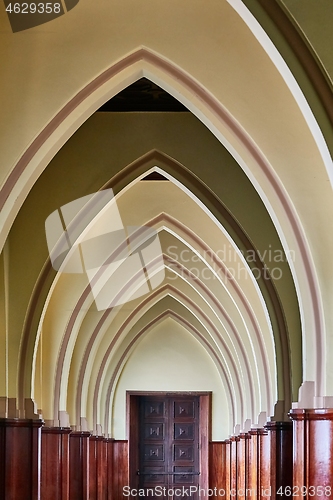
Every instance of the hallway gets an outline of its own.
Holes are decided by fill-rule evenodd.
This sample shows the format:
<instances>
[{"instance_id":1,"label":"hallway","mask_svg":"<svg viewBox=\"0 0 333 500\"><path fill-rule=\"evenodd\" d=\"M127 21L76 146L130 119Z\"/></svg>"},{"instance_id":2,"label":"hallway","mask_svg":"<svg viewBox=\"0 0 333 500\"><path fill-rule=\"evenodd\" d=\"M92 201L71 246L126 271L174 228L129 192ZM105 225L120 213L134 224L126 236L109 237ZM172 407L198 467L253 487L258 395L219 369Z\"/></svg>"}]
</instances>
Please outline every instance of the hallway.
<instances>
[{"instance_id":1,"label":"hallway","mask_svg":"<svg viewBox=\"0 0 333 500\"><path fill-rule=\"evenodd\" d=\"M331 497L333 468L332 276L333 172L333 107L331 47L333 10L330 0L318 2L291 0L209 0L209 8L204 0L111 0L68 0L44 4L54 12L21 12L8 1L0 10L0 113L0 500L118 500L129 497L160 498L164 491L172 498L248 498Z\"/></svg>"}]
</instances>

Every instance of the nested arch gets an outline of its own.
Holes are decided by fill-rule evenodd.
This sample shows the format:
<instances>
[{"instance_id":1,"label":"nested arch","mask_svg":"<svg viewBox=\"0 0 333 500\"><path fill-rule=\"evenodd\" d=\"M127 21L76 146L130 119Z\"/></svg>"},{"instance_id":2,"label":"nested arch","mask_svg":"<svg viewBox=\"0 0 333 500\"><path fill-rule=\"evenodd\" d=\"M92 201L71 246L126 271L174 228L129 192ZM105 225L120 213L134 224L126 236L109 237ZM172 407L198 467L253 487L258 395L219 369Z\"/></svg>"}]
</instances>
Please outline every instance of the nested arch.
<instances>
[{"instance_id":1,"label":"nested arch","mask_svg":"<svg viewBox=\"0 0 333 500\"><path fill-rule=\"evenodd\" d=\"M207 197L206 203L207 202L213 212L219 210L218 204L219 205L218 199L211 195ZM137 54L128 60L126 60L125 65L130 63L129 62L129 61L134 64L135 57L139 57L138 61L139 60L141 61L145 59L145 51L141 51L139 56ZM197 191L197 187L198 181L193 176L192 181L192 187L191 185L192 190ZM188 177L188 172L185 170L181 170L180 173L181 178L182 182L184 180L181 176ZM153 56L150 55L149 58L147 55L147 60L149 60L149 64L153 64L154 60L156 65L157 64ZM284 356L286 359L288 347L288 342L284 344ZM281 318L279 318L278 323L280 328L284 326L281 323ZM119 178L120 186L123 181L122 175L120 175ZM286 399L290 401L292 397L287 395ZM225 219L226 219L226 224L228 224L228 220L230 218L226 216ZM319 349L322 344L317 342L317 347L318 345ZM103 82L108 79L107 78L105 74ZM203 98L205 94L201 93L201 97ZM271 294L275 292L269 292L268 295L273 295ZM88 92L92 92L92 88L90 88ZM165 160L165 163L168 163L169 159ZM284 363L283 363L285 367L288 364ZM166 64L162 64L163 68ZM83 98L81 94L80 99L82 99ZM117 71L120 70L118 66ZM131 174L129 172L129 178ZM285 387L287 387L286 383L285 385L284 383ZM303 251L303 256L305 255ZM227 214L227 211L224 212ZM171 78L170 76L169 74L169 78ZM209 199L211 201L207 201ZM286 367L286 371L287 373L287 369ZM131 170L131 168L128 169ZM117 179L114 180L117 181ZM253 148L252 151L253 153ZM188 178L187 181L188 183Z\"/></svg>"},{"instance_id":2,"label":"nested arch","mask_svg":"<svg viewBox=\"0 0 333 500\"><path fill-rule=\"evenodd\" d=\"M236 412L239 404L227 379L220 359L209 343L194 326L175 311L171 310L166 310L155 318L138 332L123 352L114 369L108 384L105 384L104 393L106 393L105 402L104 423L104 427L112 436L114 432L114 423L116 411L116 395L120 380L125 367L129 363L131 356L145 336L150 333L154 333L154 329L167 318L182 326L186 332L198 341L203 349L208 355L210 360L213 364L218 372L221 383L219 387L219 392L225 393L227 404L224 408L224 413L228 415L229 427L222 427L224 435L233 432ZM213 424L218 425L218 420L215 416ZM212 397L216 398L221 394L216 394Z\"/></svg>"},{"instance_id":3,"label":"nested arch","mask_svg":"<svg viewBox=\"0 0 333 500\"><path fill-rule=\"evenodd\" d=\"M318 393L324 393L324 372L325 332L321 301L317 280L309 249L296 214L280 181L258 145L246 134L222 105L187 73L157 54L143 47L141 47L119 61L88 85L52 120L18 162L8 179L1 194L2 214L4 220L3 233L5 237L19 208L39 175L53 156L71 135L100 104L133 81L143 75L153 79L187 105L234 155L257 189L265 203L277 228L287 254L294 244L297 252L297 263L290 262L297 290L302 318L304 357L304 378L315 379ZM253 171L255 167L259 169L269 187L269 193L266 195L262 180L256 181ZM26 357L26 341L23 337L22 357ZM20 379L20 407L23 398ZM29 354L31 360L31 344ZM315 132L311 128L313 137Z\"/></svg>"},{"instance_id":4,"label":"nested arch","mask_svg":"<svg viewBox=\"0 0 333 500\"><path fill-rule=\"evenodd\" d=\"M65 382L67 378L67 371L63 372L64 363L60 357L60 361L58 364L56 380L59 380L59 384L61 379L62 378ZM85 296L82 298L78 300L78 307L75 308L76 312L77 310L77 314L80 314L80 310L83 303L86 298L86 294L89 292L85 292ZM68 324L69 332L75 322L75 321L74 317L72 319L68 321ZM62 351L64 356L65 355L67 351L66 346L66 342L63 342L62 347ZM60 401L61 397L60 396L60 385L58 390L57 388L55 393L57 398L58 393L59 397L58 401ZM155 165L156 163L157 159L155 158L152 160ZM128 169L132 172L133 170L133 165ZM158 159L160 164L161 162L161 154ZM142 159L137 163L140 165L142 161ZM71 358L71 356L70 352L68 352L69 358ZM179 164L177 164L177 168L179 171ZM56 415L57 413L55 410L55 418L56 420ZM65 387L64 385L63 387L66 393ZM55 408L56 409L57 408L57 404L56 403ZM170 162L170 159L167 160ZM145 170L143 173L146 172ZM64 401L63 397L62 400Z\"/></svg>"},{"instance_id":5,"label":"nested arch","mask_svg":"<svg viewBox=\"0 0 333 500\"><path fill-rule=\"evenodd\" d=\"M239 369L246 383L250 384L245 390L245 394L252 394L249 417L254 419L261 406L272 408L272 401L276 399L275 390L268 389L275 386L275 369L272 363L272 357L268 363L265 343L261 337L260 328L264 328L263 323L259 324L255 315L251 314L250 303L243 291L237 284L233 299L231 294L229 299L221 294L222 290L213 285L215 281L209 281L201 280L181 263L174 260L169 255L164 255L165 266L196 290L196 299L192 300L193 311L200 316L203 309L202 303L206 303L208 311L213 311L213 317L217 318L215 326L211 320L207 320L211 331L215 331L217 337L227 335L231 340L231 359L242 359ZM95 412L100 405L96 398L86 403L86 399L82 400L82 390L89 385L95 350L94 343L98 343L97 336L110 326L114 330L115 319L112 310L104 314L89 337L89 331L81 333L89 339L80 368L80 372L76 395L77 406L76 415L80 416L84 407L93 407ZM253 391L257 392L258 387L266 396L265 403L261 402L259 406L254 404L253 397ZM236 301L234 309L240 319L235 324L235 313L230 316L230 306L226 305L228 301ZM167 230L165 226L171 223L165 215L158 222L163 225L163 232ZM202 250L204 270L206 275L208 262L203 259L209 252L208 248ZM222 262L220 267L211 271L211 278L217 280L217 276L223 267ZM185 302L190 291L183 287L182 292ZM105 366L106 353L103 362L97 362L97 366L101 366L100 371ZM245 335L249 335L250 343L245 344ZM138 304L138 313L140 318L142 304ZM176 226L169 226L172 232L176 231ZM113 338L110 349L113 345L118 333ZM255 346L252 357L251 344L253 350L253 342ZM176 289L181 290L179 282ZM126 323L132 317L126 317ZM65 372L64 379L69 378ZM179 240L175 239L175 243L179 244ZM242 308L242 303L248 306ZM260 375L257 369L260 365ZM197 263L196 270L200 270ZM252 376L250 370L254 370ZM94 422L98 421L94 416ZM154 221L149 221L150 225ZM178 231L182 229L178 227Z\"/></svg>"},{"instance_id":6,"label":"nested arch","mask_svg":"<svg viewBox=\"0 0 333 500\"><path fill-rule=\"evenodd\" d=\"M55 391L54 420L58 419L58 411L64 411L66 407L67 384L70 362L75 344L77 333L73 335L73 327L78 332L83 321L82 314L85 315L84 309L88 309L92 299L89 296L90 290L86 287L78 298L76 303L73 307L74 314L68 319L66 328L59 355L55 378L56 382ZM136 179L128 181L128 188L122 188L126 191L131 189L131 183L140 182L140 178L145 175L149 171L149 164L154 165L158 164L164 167L161 171L171 179L176 179L170 174L170 169L175 176L176 171L183 182L186 176L191 176L190 172L178 163L160 153L152 152L145 159L141 158L134 164L130 165L126 171L119 174L108 186L112 185L116 193L118 184L114 181L120 181L124 182L124 174L129 173L131 176L140 174ZM205 197L201 192L202 199L206 202L198 201L199 205L207 211L208 202ZM231 228L231 215L226 211L228 223ZM193 192L186 188L186 193L192 193L192 198L195 199ZM177 186L184 186L176 177ZM221 203L220 218L223 211L223 206ZM94 406L95 412L97 402L95 398ZM227 224L222 218L219 223L223 223ZM196 182L196 187L199 188L200 183ZM216 204L218 200L214 198L216 211ZM165 165L169 164L169 172ZM208 191L207 198L212 194ZM150 169L156 169L156 165ZM233 229L237 236L237 230ZM263 354L262 358L264 361L265 357ZM68 361L65 362L66 355ZM233 286L237 286L236 282ZM246 298L242 299L246 302ZM82 397L79 393L78 397ZM81 418L81 415L76 416Z\"/></svg>"},{"instance_id":7,"label":"nested arch","mask_svg":"<svg viewBox=\"0 0 333 500\"><path fill-rule=\"evenodd\" d=\"M289 358L288 347L288 334L285 335L286 342L281 342L281 338L279 341L281 347L280 352L284 349L284 354L280 357L280 364L285 373L284 378L288 377L287 373L289 364L281 361L281 360ZM219 201L217 197L212 196L208 189L208 193L205 202L209 207L213 213L218 212L219 208ZM274 295L274 286L267 285L267 292L268 302L271 301L274 307L278 308L278 298L272 298ZM276 331L283 327L283 314L279 314L276 318L276 323L279 327L273 331ZM200 190L197 179L193 176L191 189L196 192ZM290 380L287 384L283 383L284 390L289 391L289 397L287 393L285 401L291 401L290 388ZM182 181L189 175L185 168L178 175ZM225 224L230 226L230 215L226 209L225 214ZM242 239L245 236L238 233L236 239L242 243ZM119 183L123 182L124 178L120 174L119 179ZM164 162L169 163L169 159L165 155ZM20 382L21 395L24 391L22 388L22 383ZM286 407L290 406L289 403L286 403ZM204 198L201 193L199 197ZM174 170L178 169L178 164ZM323 345L320 342L319 347ZM147 158L144 159L140 161L145 161ZM177 178L177 174L175 174L175 178ZM130 165L129 171L132 167ZM21 371L22 374L25 370Z\"/></svg>"}]
</instances>

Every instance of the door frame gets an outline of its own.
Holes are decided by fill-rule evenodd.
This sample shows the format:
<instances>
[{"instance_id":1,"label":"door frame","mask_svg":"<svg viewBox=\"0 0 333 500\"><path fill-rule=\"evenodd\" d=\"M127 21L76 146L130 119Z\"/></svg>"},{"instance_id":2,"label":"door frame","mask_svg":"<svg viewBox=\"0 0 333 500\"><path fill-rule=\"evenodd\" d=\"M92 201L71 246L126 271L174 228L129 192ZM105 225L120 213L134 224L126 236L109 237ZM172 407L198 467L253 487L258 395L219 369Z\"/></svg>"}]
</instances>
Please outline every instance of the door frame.
<instances>
[{"instance_id":1,"label":"door frame","mask_svg":"<svg viewBox=\"0 0 333 500\"><path fill-rule=\"evenodd\" d=\"M158 396L162 397L173 396L179 397L188 396L199 396L199 462L200 468L199 487L207 491L209 487L209 443L211 440L212 404L212 391L126 391L126 425L128 444L128 450L129 484L131 488L138 488L138 477L137 472L139 468L139 398L143 396Z\"/></svg>"}]
</instances>

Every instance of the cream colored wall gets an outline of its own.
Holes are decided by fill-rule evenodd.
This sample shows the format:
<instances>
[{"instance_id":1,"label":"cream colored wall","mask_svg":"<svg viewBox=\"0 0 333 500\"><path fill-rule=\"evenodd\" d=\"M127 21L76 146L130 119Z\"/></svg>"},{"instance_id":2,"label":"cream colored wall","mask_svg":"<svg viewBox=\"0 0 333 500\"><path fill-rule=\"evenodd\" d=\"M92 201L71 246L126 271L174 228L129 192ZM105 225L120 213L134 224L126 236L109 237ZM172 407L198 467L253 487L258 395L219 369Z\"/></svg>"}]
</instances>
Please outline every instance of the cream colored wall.
<instances>
[{"instance_id":1,"label":"cream colored wall","mask_svg":"<svg viewBox=\"0 0 333 500\"><path fill-rule=\"evenodd\" d=\"M52 22L21 33L12 34L4 9L0 9L0 57L3 73L0 82L1 116L0 129L0 185L4 184L10 172L26 149L63 106L98 75L129 53L143 46L155 52L202 86L207 95L213 96L227 115L235 120L267 167L266 172L233 130L194 93L185 88L178 79L142 61L115 78L80 107L59 127L27 165L1 213L1 234L3 242L21 206L35 181L60 147L100 104L141 75L150 76L188 105L219 139L228 145L264 200L285 248L297 248L295 231L289 216L293 212L314 279L313 288L307 279L300 249L293 264L293 275L301 299L304 357L303 376L316 379L321 390L328 392L333 385L330 359L333 349L331 303L333 281L326 277L333 275L332 260L333 237L330 230L333 199L325 165L317 143L301 110L285 82L265 51L243 21L226 1L212 0L208 10L205 2L188 0L161 2L157 8L153 0L133 4L130 0L100 3L97 9L94 0L82 0L71 12ZM17 219L10 238L9 272L12 280L8 291L11 308L6 319L10 333L9 366L10 393L16 394L18 356L25 317L32 290L41 266L36 265L47 255L44 243L32 236L31 225L37 218L42 223L47 206L61 204L63 185L57 178L59 197L50 201L46 195L41 204L38 196ZM281 296L285 297L290 319L291 347L298 371L301 364L299 342L292 334L299 326L295 313L294 293L288 301L289 288L281 286ZM83 170L79 178L72 177L68 164L72 165L76 160L75 152L66 165L68 183L73 182L66 194L70 202L80 190L78 184L83 178ZM252 231L259 245L265 243L266 224L258 216L256 231L253 224ZM222 191L224 185L210 171L207 175L207 184ZM317 301L318 322L313 315L313 294ZM91 182L84 190L95 189L99 181L90 178ZM323 356L321 365L315 356L317 349ZM20 251L27 241L32 245L24 249L24 260ZM244 202L243 212L251 213ZM274 188L274 182L280 187L279 193ZM229 200L235 196L229 190ZM91 170L91 164L84 167Z\"/></svg>"},{"instance_id":2,"label":"cream colored wall","mask_svg":"<svg viewBox=\"0 0 333 500\"><path fill-rule=\"evenodd\" d=\"M26 275L23 285L20 278L24 268L33 259L37 270L43 265L47 256L44 221L51 212L69 201L98 189L118 171L136 158L155 147L180 160L208 185L214 186L215 192L237 219L263 254L267 249L282 250L272 224L256 193L242 171L213 135L191 114L129 113L125 114L97 114L90 118L57 155L35 185L13 228L11 236L15 239L18 265L12 269L12 285L14 292L26 298L25 307L18 308L18 304L12 300L11 315L23 325L29 298L38 275ZM164 211L179 219L205 240L210 248L218 252L230 246L213 222L202 219L199 207L175 185L166 192L153 190L147 192L137 185L118 198L122 216L127 216L129 225L143 224L152 217ZM87 281L83 275L69 276L64 274L52 290L52 297L45 307L45 316L38 327L43 339L42 388L43 398L39 401L40 390L36 391L36 400L46 420L53 419L54 375L65 329L74 306ZM72 424L80 417L75 410L77 379L83 354L93 327L78 322L72 335L70 345L73 352L68 349L62 374L61 410L69 412ZM297 303L287 263L279 262L284 278L276 281L277 288L283 292L281 296L289 328L292 333L291 342L293 349L293 382L296 394L300 380L301 355ZM273 346L259 299L253 290L245 287L247 298L257 317L261 319L261 335L268 340L272 385L275 389L275 362ZM236 323L237 332L252 331L252 326ZM87 384L91 383L93 368L86 371ZM279 397L283 399L283 387L281 377L279 383ZM231 256L230 268L237 267L237 259ZM24 248L18 244L24 239L30 243ZM36 237L29 239L29 231L32 227ZM259 368L249 361L254 374ZM215 295L222 301L222 296L217 287ZM140 209L133 210L134 203L139 203ZM25 377L29 380L29 365ZM42 294L45 300L47 287ZM32 343L35 332L31 331ZM223 182L214 182L221 177ZM88 389L88 384L84 389L84 394ZM254 391L261 392L257 386ZM267 265L272 265L268 258ZM259 404L259 409L266 407ZM211 288L215 290L213 281Z\"/></svg>"},{"instance_id":3,"label":"cream colored wall","mask_svg":"<svg viewBox=\"0 0 333 500\"><path fill-rule=\"evenodd\" d=\"M126 390L153 391L212 391L212 440L218 440L225 439L232 432L225 392L216 368L210 357L200 343L181 326L171 319L167 319L145 335L128 360L120 376L115 395L113 409L113 436L117 439L126 439Z\"/></svg>"},{"instance_id":4,"label":"cream colored wall","mask_svg":"<svg viewBox=\"0 0 333 500\"><path fill-rule=\"evenodd\" d=\"M17 365L22 330L25 322L30 299L47 256L44 221L51 212L74 199L100 189L112 176L142 155L155 148L180 161L206 184L210 186L233 214L262 254L269 249L283 252L273 225L256 192L238 165L205 126L190 113L98 113L90 118L65 145L52 161L36 183L18 216L10 234L12 245L10 254L11 300L8 316L15 356L10 369ZM38 316L31 330L30 351L36 350L35 335L38 330L42 335L43 345L39 352L35 383L31 375L31 365L27 363L25 375L26 396L35 395L38 406L47 420L55 418L53 409L54 397L54 378L64 333L74 306L87 281L84 275L62 275L51 289L52 298L45 306L45 314L38 326ZM132 226L135 214L135 223L142 224L159 213L166 212L177 218L198 235L215 251L226 249L227 243L214 222L201 219L199 206L175 186L167 192L145 191L138 185L118 199L122 215L128 217L128 224ZM76 415L77 379L86 345L93 328L88 321L80 324L81 320L76 323L64 364L60 405L62 411L68 410L73 425L81 415ZM284 277L275 282L284 307L291 338L294 394L296 395L301 375L301 356L298 305L287 262L278 262ZM253 290L245 287L247 299L261 322L261 334L268 339L271 374L275 374L275 363L273 346L259 299ZM98 364L86 373L87 383L83 390L85 395ZM56 275L52 272L41 294L41 302L45 301L51 279ZM252 326L236 323L238 331L252 330ZM280 376L278 397L283 398L283 384ZM141 208L133 213L133 204L139 201ZM254 374L258 368L250 361ZM12 375L12 383L15 388L17 380ZM221 301L222 295L217 290L215 294ZM276 265L267 259L268 267ZM237 265L234 257L230 267ZM279 351L275 362L280 363ZM29 386L36 383L36 391ZM257 386L254 391L261 392Z\"/></svg>"}]
</instances>

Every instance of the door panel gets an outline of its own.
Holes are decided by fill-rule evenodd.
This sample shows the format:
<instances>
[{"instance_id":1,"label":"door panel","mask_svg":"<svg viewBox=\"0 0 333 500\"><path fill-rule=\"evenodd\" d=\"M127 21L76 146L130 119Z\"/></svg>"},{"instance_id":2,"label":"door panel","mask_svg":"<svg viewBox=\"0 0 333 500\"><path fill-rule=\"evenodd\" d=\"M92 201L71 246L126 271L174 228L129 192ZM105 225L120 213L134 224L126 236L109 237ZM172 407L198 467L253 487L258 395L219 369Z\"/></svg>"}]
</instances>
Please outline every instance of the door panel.
<instances>
[{"instance_id":1,"label":"door panel","mask_svg":"<svg viewBox=\"0 0 333 500\"><path fill-rule=\"evenodd\" d=\"M198 498L194 491L199 486L199 396L183 396L179 397L171 396L164 397L154 396L144 396L140 398L139 411L139 487L146 490L150 487L149 498L155 498L152 494L156 492L156 498L168 498L161 496L161 491L173 490L181 494L169 497L172 498L190 498L194 500ZM191 496L189 493L192 485Z\"/></svg>"}]
</instances>

